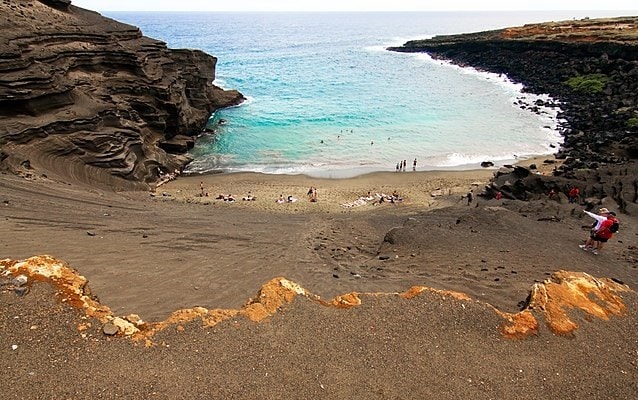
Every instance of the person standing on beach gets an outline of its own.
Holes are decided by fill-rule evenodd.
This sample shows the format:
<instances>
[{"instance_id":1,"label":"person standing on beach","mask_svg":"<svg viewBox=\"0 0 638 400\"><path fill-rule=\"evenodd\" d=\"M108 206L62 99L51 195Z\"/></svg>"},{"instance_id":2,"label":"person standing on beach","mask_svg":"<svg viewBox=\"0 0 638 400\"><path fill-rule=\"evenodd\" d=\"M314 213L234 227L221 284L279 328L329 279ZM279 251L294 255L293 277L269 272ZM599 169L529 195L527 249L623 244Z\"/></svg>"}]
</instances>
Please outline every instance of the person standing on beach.
<instances>
[{"instance_id":1,"label":"person standing on beach","mask_svg":"<svg viewBox=\"0 0 638 400\"><path fill-rule=\"evenodd\" d=\"M416 171L417 163L417 159L415 158L413 162L413 171Z\"/></svg>"},{"instance_id":2,"label":"person standing on beach","mask_svg":"<svg viewBox=\"0 0 638 400\"><path fill-rule=\"evenodd\" d=\"M466 196L467 198L467 205L470 206L473 200L473 190L472 190L468 192Z\"/></svg>"},{"instance_id":3,"label":"person standing on beach","mask_svg":"<svg viewBox=\"0 0 638 400\"><path fill-rule=\"evenodd\" d=\"M310 202L316 202L317 200L317 192L316 187L310 187L310 188L307 193L307 195L309 199Z\"/></svg>"}]
</instances>

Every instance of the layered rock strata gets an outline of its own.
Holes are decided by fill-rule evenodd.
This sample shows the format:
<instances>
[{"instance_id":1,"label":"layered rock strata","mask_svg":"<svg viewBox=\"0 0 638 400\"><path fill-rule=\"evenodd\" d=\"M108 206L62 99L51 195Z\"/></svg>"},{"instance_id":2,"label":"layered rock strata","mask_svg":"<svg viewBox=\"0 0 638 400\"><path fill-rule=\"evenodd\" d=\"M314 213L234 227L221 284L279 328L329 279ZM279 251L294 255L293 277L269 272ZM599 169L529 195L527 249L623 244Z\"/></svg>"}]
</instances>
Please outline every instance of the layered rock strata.
<instances>
[{"instance_id":1,"label":"layered rock strata","mask_svg":"<svg viewBox=\"0 0 638 400\"><path fill-rule=\"evenodd\" d=\"M213 110L243 102L243 96L236 91L226 91L213 85L216 58L197 50L176 50L167 48L166 43L143 36L139 29L71 5L70 1L52 0L45 1L3 0L0 4L0 97L0 169L28 176L54 175L63 179L116 188L143 188L154 185L167 175L179 170L190 161L186 151L190 150Z\"/></svg>"},{"instance_id":2,"label":"layered rock strata","mask_svg":"<svg viewBox=\"0 0 638 400\"><path fill-rule=\"evenodd\" d=\"M555 156L564 161L554 174L572 180L586 190L588 196L613 197L624 210L629 203L635 204L638 197L635 160L638 156L638 52L638 17L620 17L609 19L588 19L525 25L520 27L468 34L439 36L426 40L409 41L402 46L389 49L401 52L426 52L436 59L446 59L458 64L506 75L513 81L523 83L527 91L539 94L548 94L560 104L559 118L565 121L560 128L565 141Z\"/></svg>"}]
</instances>

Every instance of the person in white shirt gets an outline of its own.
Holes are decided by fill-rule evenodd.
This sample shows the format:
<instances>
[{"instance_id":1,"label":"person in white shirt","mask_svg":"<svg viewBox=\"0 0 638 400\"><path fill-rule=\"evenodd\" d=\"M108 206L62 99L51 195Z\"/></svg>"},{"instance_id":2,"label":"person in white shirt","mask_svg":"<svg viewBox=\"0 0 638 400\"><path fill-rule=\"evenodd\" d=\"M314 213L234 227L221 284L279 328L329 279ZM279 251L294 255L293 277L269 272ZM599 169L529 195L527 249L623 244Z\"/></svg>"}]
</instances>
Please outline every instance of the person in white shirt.
<instances>
[{"instance_id":1,"label":"person in white shirt","mask_svg":"<svg viewBox=\"0 0 638 400\"><path fill-rule=\"evenodd\" d=\"M599 214L595 214L585 210L583 212L596 220L596 223L592 225L589 236L584 244L578 246L584 250L592 250L592 251L596 249L596 243L595 236L603 221L607 219L610 211L606 208L599 208Z\"/></svg>"}]
</instances>

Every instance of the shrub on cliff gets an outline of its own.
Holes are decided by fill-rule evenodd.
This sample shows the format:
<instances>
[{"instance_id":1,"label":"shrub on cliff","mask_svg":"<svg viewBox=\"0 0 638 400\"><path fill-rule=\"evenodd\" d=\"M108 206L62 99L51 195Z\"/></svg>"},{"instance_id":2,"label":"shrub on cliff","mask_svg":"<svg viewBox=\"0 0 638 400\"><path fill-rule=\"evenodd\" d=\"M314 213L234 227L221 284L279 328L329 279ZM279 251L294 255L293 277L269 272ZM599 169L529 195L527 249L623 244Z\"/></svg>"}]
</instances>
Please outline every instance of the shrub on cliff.
<instances>
[{"instance_id":1,"label":"shrub on cliff","mask_svg":"<svg viewBox=\"0 0 638 400\"><path fill-rule=\"evenodd\" d=\"M585 75L573 77L568 79L565 83L569 86L575 91L585 94L594 94L602 92L606 83L608 79L607 75L601 74L592 74L588 75Z\"/></svg>"},{"instance_id":2,"label":"shrub on cliff","mask_svg":"<svg viewBox=\"0 0 638 400\"><path fill-rule=\"evenodd\" d=\"M638 117L631 117L633 118L629 118L627 122L627 126L630 128L638 128Z\"/></svg>"}]
</instances>

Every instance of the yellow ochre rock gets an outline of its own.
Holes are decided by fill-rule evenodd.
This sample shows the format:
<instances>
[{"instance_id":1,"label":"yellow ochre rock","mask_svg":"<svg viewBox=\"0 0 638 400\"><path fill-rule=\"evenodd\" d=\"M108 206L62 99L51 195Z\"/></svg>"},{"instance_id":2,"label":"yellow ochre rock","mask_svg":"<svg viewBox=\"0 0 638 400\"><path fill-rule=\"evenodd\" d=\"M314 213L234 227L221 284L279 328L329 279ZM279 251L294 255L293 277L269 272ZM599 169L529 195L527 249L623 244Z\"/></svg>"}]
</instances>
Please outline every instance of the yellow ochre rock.
<instances>
[{"instance_id":1,"label":"yellow ochre rock","mask_svg":"<svg viewBox=\"0 0 638 400\"><path fill-rule=\"evenodd\" d=\"M198 307L174 311L165 321L151 323L142 321L138 316L133 314L126 317L115 317L109 307L100 304L87 288L87 280L64 262L46 255L33 257L20 261L5 259L0 261L0 276L27 276L30 282L48 282L56 288L62 302L84 310L87 317L95 318L104 324L111 324L117 327L119 335L128 336L136 340L144 340L147 346L153 344L151 338L155 333L172 326L183 331L182 324L200 319L203 327L209 327L233 318L242 317L253 322L263 321L300 295L323 306L339 308L350 308L362 305L362 295L395 296L409 300L427 292L441 295L448 300L466 303L471 302L483 304L505 320L499 330L503 336L512 339L520 339L539 334L538 316L542 317L550 331L558 335L571 335L579 325L568 315L568 311L575 309L603 320L609 320L610 316L624 316L626 307L619 293L632 291L629 287L607 278L597 278L582 272L558 271L542 283L535 283L532 287L528 305L519 313L504 313L488 304L474 300L464 293L440 290L417 285L402 293L351 293L340 295L329 301L323 301L297 284L282 277L275 278L263 285L256 297L250 300L239 310L209 309ZM86 331L87 321L79 321L78 331Z\"/></svg>"}]
</instances>

